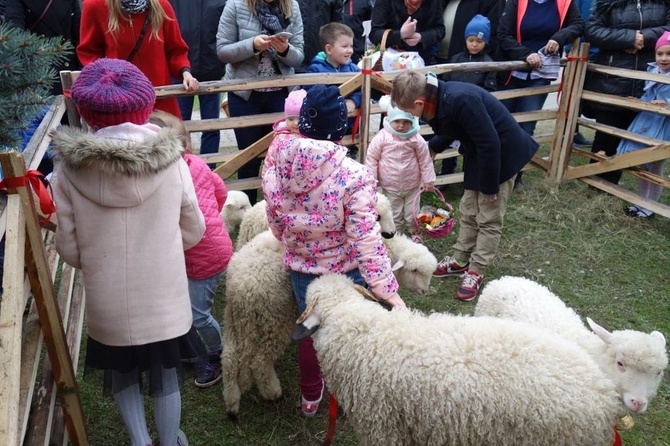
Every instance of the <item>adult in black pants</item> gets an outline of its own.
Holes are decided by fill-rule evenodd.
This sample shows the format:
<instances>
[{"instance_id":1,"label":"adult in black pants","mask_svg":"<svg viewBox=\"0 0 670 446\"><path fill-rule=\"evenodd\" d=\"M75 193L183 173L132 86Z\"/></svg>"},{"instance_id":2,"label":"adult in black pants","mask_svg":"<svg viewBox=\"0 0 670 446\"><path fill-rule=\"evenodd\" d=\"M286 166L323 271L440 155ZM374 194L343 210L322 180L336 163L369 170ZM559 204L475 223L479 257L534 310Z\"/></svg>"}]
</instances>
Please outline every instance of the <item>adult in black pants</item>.
<instances>
[{"instance_id":1,"label":"adult in black pants","mask_svg":"<svg viewBox=\"0 0 670 446\"><path fill-rule=\"evenodd\" d=\"M594 60L595 63L618 68L646 71L648 63L655 60L655 43L662 33L670 27L670 4L663 0L640 0L636 2L625 0L596 0L590 16L586 24L586 38L592 44L598 47L599 51ZM588 72L585 88L592 91L625 97L639 97L643 94L644 81ZM626 130L638 112L600 104L586 102L583 111L584 115L594 119L599 123L609 125ZM615 155L620 138L600 132L596 132L591 151L595 153L602 151L608 156ZM597 175L602 179L617 184L621 177L621 171L614 171Z\"/></svg>"}]
</instances>

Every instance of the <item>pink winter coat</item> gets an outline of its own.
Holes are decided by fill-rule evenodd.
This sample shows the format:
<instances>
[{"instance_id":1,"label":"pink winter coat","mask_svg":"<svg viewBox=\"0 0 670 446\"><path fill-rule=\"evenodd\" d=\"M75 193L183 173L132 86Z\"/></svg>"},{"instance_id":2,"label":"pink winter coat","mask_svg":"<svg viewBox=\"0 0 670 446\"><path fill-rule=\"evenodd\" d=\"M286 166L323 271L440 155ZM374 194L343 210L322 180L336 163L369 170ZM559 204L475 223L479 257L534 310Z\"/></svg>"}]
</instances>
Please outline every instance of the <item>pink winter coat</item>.
<instances>
[{"instance_id":1,"label":"pink winter coat","mask_svg":"<svg viewBox=\"0 0 670 446\"><path fill-rule=\"evenodd\" d=\"M375 181L365 167L346 156L347 148L328 141L320 141L307 138L294 138L277 153L275 164L267 170L263 180L263 192L267 205L267 212L270 229L286 248L284 262L291 270L309 274L346 273L358 268L367 283L378 297L385 299L394 294L398 288L385 247L381 239L380 227L377 222Z\"/></svg>"},{"instance_id":2,"label":"pink winter coat","mask_svg":"<svg viewBox=\"0 0 670 446\"><path fill-rule=\"evenodd\" d=\"M291 143L289 141L295 137L300 137L300 135L291 132L286 126L286 119L281 119L273 124L273 131L274 135L265 156L261 173L261 177L264 177L266 171L275 164L275 159L276 155L284 145Z\"/></svg>"},{"instance_id":3,"label":"pink winter coat","mask_svg":"<svg viewBox=\"0 0 670 446\"><path fill-rule=\"evenodd\" d=\"M135 346L176 338L186 333L193 324L183 250L199 242L205 230L204 219L199 207L190 173L182 157L182 146L174 132L149 124L141 126L126 123L104 128L93 134L67 127L55 133L53 152L56 160L54 196L57 212L56 249L65 262L83 271L86 300L86 322L89 336L99 342L111 346Z\"/></svg>"},{"instance_id":4,"label":"pink winter coat","mask_svg":"<svg viewBox=\"0 0 670 446\"><path fill-rule=\"evenodd\" d=\"M384 189L392 191L405 191L419 187L425 183L433 183L436 178L433 162L426 142L422 136L417 133L407 139L394 135L384 127L372 140L368 148L365 161L365 165L371 170L374 177L379 181L379 185Z\"/></svg>"},{"instance_id":5,"label":"pink winter coat","mask_svg":"<svg viewBox=\"0 0 670 446\"><path fill-rule=\"evenodd\" d=\"M233 245L220 214L227 197L227 190L221 177L210 170L209 166L198 156L185 153L184 157L192 177L200 209L204 215L206 229L202 240L195 246L185 251L186 269L188 278L197 280L209 278L225 270L233 253Z\"/></svg>"}]
</instances>

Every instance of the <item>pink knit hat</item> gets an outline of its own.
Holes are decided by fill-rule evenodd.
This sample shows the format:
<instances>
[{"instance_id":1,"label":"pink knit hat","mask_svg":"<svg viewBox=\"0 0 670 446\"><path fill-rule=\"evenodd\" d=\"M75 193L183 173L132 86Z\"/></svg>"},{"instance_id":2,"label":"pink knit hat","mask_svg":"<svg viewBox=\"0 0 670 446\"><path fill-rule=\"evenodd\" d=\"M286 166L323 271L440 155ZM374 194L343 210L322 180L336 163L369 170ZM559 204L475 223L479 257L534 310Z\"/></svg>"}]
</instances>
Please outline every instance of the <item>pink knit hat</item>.
<instances>
[{"instance_id":1,"label":"pink knit hat","mask_svg":"<svg viewBox=\"0 0 670 446\"><path fill-rule=\"evenodd\" d=\"M128 122L140 125L147 123L156 99L152 84L142 72L130 62L118 59L101 58L84 67L71 88L71 96L81 115L88 125L92 127L101 128Z\"/></svg>"},{"instance_id":2,"label":"pink knit hat","mask_svg":"<svg viewBox=\"0 0 670 446\"><path fill-rule=\"evenodd\" d=\"M666 45L670 45L670 31L665 31L657 41L655 47L655 51L657 51L659 47Z\"/></svg>"},{"instance_id":3,"label":"pink knit hat","mask_svg":"<svg viewBox=\"0 0 670 446\"><path fill-rule=\"evenodd\" d=\"M307 92L303 89L298 89L300 90L295 90L290 93L289 94L285 101L285 117L298 117L300 114L300 109Z\"/></svg>"}]
</instances>

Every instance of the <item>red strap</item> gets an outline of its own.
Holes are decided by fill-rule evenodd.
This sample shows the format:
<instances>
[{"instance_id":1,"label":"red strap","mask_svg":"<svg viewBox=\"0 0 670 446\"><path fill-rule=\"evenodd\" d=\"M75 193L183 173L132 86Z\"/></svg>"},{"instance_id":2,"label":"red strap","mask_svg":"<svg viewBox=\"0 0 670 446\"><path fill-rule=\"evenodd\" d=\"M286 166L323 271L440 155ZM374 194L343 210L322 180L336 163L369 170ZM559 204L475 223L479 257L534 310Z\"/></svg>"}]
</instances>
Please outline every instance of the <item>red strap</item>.
<instances>
[{"instance_id":1,"label":"red strap","mask_svg":"<svg viewBox=\"0 0 670 446\"><path fill-rule=\"evenodd\" d=\"M64 97L72 99L71 98L71 90L68 88L64 89L63 88L63 93Z\"/></svg>"},{"instance_id":2,"label":"red strap","mask_svg":"<svg viewBox=\"0 0 670 446\"><path fill-rule=\"evenodd\" d=\"M327 435L323 443L323 446L330 446L333 440L335 432L337 419L337 408L338 404L335 397L331 392L329 400L329 423Z\"/></svg>"},{"instance_id":3,"label":"red strap","mask_svg":"<svg viewBox=\"0 0 670 446\"><path fill-rule=\"evenodd\" d=\"M48 223L52 214L55 212L55 205L43 182L44 177L42 173L36 170L28 170L25 176L19 177L6 178L0 181L0 190L10 188L27 187L29 183L39 200L40 211L45 215L44 223ZM47 184L52 193L51 185L47 180Z\"/></svg>"},{"instance_id":4,"label":"red strap","mask_svg":"<svg viewBox=\"0 0 670 446\"><path fill-rule=\"evenodd\" d=\"M352 141L355 145L355 141L357 133L359 128L361 116L361 112L359 107L352 129L352 134L351 132L352 137Z\"/></svg>"},{"instance_id":5,"label":"red strap","mask_svg":"<svg viewBox=\"0 0 670 446\"><path fill-rule=\"evenodd\" d=\"M581 61L588 62L588 57L586 56L568 56L567 59L567 61Z\"/></svg>"},{"instance_id":6,"label":"red strap","mask_svg":"<svg viewBox=\"0 0 670 446\"><path fill-rule=\"evenodd\" d=\"M617 427L612 428L614 429L615 438L614 439L613 446L623 446L623 443L621 438L616 428Z\"/></svg>"}]
</instances>

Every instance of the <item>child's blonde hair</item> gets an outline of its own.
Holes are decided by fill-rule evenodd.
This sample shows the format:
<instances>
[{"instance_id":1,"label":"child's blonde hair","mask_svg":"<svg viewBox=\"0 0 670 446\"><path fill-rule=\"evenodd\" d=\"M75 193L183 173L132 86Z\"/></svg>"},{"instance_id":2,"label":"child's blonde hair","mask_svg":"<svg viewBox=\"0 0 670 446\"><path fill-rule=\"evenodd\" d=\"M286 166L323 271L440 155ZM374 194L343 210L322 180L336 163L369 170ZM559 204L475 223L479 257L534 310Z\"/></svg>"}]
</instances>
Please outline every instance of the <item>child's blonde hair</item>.
<instances>
[{"instance_id":1,"label":"child's blonde hair","mask_svg":"<svg viewBox=\"0 0 670 446\"><path fill-rule=\"evenodd\" d=\"M164 20L170 20L158 0L148 0L149 5L148 12L150 18L151 30L150 36L159 40L159 33L162 28ZM120 0L107 0L107 4L109 11L108 30L112 35L116 35L119 31L119 22L125 15L122 9Z\"/></svg>"},{"instance_id":2,"label":"child's blonde hair","mask_svg":"<svg viewBox=\"0 0 670 446\"><path fill-rule=\"evenodd\" d=\"M192 147L189 133L186 128L182 120L167 112L160 110L154 110L149 118L149 122L163 128L169 128L175 131L178 138L181 142L184 148L184 153L192 153Z\"/></svg>"},{"instance_id":3,"label":"child's blonde hair","mask_svg":"<svg viewBox=\"0 0 670 446\"><path fill-rule=\"evenodd\" d=\"M391 102L401 109L414 108L414 101L424 96L426 87L426 79L424 75L412 70L408 70L403 72L397 76L393 82L393 86L391 94Z\"/></svg>"},{"instance_id":4,"label":"child's blonde hair","mask_svg":"<svg viewBox=\"0 0 670 446\"><path fill-rule=\"evenodd\" d=\"M347 37L354 38L354 34L351 28L343 23L335 22L331 22L320 27L319 32L319 40L321 47L325 49L325 45L334 45L338 38L343 35Z\"/></svg>"}]
</instances>

